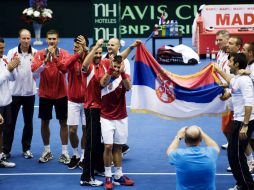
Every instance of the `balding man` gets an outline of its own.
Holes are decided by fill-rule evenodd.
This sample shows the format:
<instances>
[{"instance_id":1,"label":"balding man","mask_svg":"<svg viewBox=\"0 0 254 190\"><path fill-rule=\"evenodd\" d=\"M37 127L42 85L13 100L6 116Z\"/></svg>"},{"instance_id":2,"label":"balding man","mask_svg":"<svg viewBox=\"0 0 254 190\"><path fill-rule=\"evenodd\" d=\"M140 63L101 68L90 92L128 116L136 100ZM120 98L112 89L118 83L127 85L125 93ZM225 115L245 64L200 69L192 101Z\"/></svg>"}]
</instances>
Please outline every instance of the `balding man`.
<instances>
[{"instance_id":1,"label":"balding man","mask_svg":"<svg viewBox=\"0 0 254 190\"><path fill-rule=\"evenodd\" d=\"M22 150L24 158L29 159L34 157L31 151L31 144L33 133L33 122L34 106L36 90L36 85L33 74L31 70L31 65L33 60L34 54L38 51L31 47L31 34L29 30L25 29L21 29L19 32L19 45L8 51L7 57L9 62L15 58L19 59L20 63L18 67L13 70L15 81L10 82L10 87L12 95L11 111L12 113L12 120L10 128L6 129L3 136L4 146L3 150L6 156L6 157L10 157L10 153L12 148L12 144L14 139L14 133L17 119L19 111L22 105L22 111L23 115L24 125L22 137Z\"/></svg>"},{"instance_id":2,"label":"balding man","mask_svg":"<svg viewBox=\"0 0 254 190\"><path fill-rule=\"evenodd\" d=\"M215 183L216 163L220 149L216 142L207 135L200 127L196 126L192 126L188 127L184 127L179 130L176 136L172 142L169 146L166 153L167 153L170 163L176 167L176 189L179 190L185 189L192 190L215 190ZM182 139L185 139L186 148L178 148L179 144ZM207 147L199 147L202 140L206 143Z\"/></svg>"}]
</instances>

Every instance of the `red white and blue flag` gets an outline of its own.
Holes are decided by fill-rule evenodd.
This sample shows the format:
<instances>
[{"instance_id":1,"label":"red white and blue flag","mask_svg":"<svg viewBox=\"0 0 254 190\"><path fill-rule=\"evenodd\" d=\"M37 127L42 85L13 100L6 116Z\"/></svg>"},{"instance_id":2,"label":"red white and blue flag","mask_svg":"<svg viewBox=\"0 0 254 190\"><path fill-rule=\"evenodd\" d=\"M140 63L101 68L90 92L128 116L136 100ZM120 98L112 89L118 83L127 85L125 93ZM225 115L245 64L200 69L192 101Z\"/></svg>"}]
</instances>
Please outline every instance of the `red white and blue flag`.
<instances>
[{"instance_id":1,"label":"red white and blue flag","mask_svg":"<svg viewBox=\"0 0 254 190\"><path fill-rule=\"evenodd\" d=\"M131 110L137 112L147 112L154 113L161 116L173 119L179 119L190 118L202 115L218 114L226 111L226 106L225 102L220 100L219 97L223 92L223 88L218 85L220 81L213 68L213 64L210 64L198 72L192 75L184 76L177 75L170 72L161 67L145 47L143 43L137 47L135 60L133 82L131 102Z\"/></svg>"}]
</instances>

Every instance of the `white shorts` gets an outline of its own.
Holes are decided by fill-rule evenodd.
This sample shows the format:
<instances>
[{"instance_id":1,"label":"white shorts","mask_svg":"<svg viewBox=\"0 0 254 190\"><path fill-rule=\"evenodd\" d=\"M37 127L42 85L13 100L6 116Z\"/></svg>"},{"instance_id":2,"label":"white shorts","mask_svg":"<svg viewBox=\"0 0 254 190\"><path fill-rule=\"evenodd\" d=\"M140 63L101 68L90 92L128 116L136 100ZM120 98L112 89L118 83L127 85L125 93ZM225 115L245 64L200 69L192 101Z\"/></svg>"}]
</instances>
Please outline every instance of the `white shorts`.
<instances>
[{"instance_id":1,"label":"white shorts","mask_svg":"<svg viewBox=\"0 0 254 190\"><path fill-rule=\"evenodd\" d=\"M86 122L84 110L84 104L82 103L78 103L72 102L68 100L68 110L67 125L79 125L79 124L81 120L82 125L86 125Z\"/></svg>"},{"instance_id":2,"label":"white shorts","mask_svg":"<svg viewBox=\"0 0 254 190\"><path fill-rule=\"evenodd\" d=\"M101 117L100 120L101 124L101 128L103 141L104 144L125 144L127 143L128 133L128 117L125 118L120 120L109 120Z\"/></svg>"}]
</instances>

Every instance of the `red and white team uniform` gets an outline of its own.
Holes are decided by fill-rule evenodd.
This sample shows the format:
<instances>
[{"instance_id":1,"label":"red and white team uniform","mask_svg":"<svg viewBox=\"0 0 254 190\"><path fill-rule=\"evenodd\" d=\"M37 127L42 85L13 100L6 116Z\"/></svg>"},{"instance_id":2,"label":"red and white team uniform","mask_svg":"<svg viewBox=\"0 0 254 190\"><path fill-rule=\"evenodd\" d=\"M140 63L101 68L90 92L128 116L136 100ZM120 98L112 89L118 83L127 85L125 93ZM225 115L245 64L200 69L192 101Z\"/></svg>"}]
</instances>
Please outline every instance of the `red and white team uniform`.
<instances>
[{"instance_id":1,"label":"red and white team uniform","mask_svg":"<svg viewBox=\"0 0 254 190\"><path fill-rule=\"evenodd\" d=\"M117 79L112 77L108 85L101 90L102 103L101 112L101 123L102 133L104 144L125 144L127 143L128 133L128 120L126 106L126 100L125 96L126 90L123 83L122 78L120 75ZM126 74L129 79L130 79L130 70L125 70ZM108 70L110 65L106 65Z\"/></svg>"},{"instance_id":2,"label":"red and white team uniform","mask_svg":"<svg viewBox=\"0 0 254 190\"><path fill-rule=\"evenodd\" d=\"M220 69L224 72L228 74L230 74L230 69L228 65L229 62L228 57L229 54L222 50L220 50L217 55L217 62ZM232 112L228 112L222 115L222 123L221 128L224 133L229 133L231 131L230 128L231 121L233 120L233 112L231 111ZM230 110L233 110L232 103L232 102L231 98L227 100L227 105ZM223 79L224 78L219 75L221 81L224 83L227 82ZM230 91L229 89L226 90Z\"/></svg>"},{"instance_id":3,"label":"red and white team uniform","mask_svg":"<svg viewBox=\"0 0 254 190\"><path fill-rule=\"evenodd\" d=\"M229 54L222 50L220 50L217 55L217 59L216 57L217 63L220 69L224 72L228 74L230 74L230 69L228 65L228 56ZM221 80L225 82L225 81L221 76L220 78Z\"/></svg>"},{"instance_id":4,"label":"red and white team uniform","mask_svg":"<svg viewBox=\"0 0 254 190\"><path fill-rule=\"evenodd\" d=\"M46 50L41 50L36 53L32 65L32 70L36 75L40 75L40 80L38 96L41 97L51 99L59 99L66 96L67 94L66 78L65 75L64 61L69 55L69 53L65 50L58 48L58 55L57 59L52 59L44 65L44 61L46 57Z\"/></svg>"},{"instance_id":5,"label":"red and white team uniform","mask_svg":"<svg viewBox=\"0 0 254 190\"><path fill-rule=\"evenodd\" d=\"M66 60L65 65L66 68L68 73L68 84L67 88L68 88L67 92L68 102L68 110L67 125L78 125L80 120L81 120L83 126L84 125L86 124L85 120L85 116L83 107L85 92L86 92L85 87L85 81L84 77L82 73L82 64L79 59L79 55L77 54L73 54L75 55L72 55Z\"/></svg>"},{"instance_id":6,"label":"red and white team uniform","mask_svg":"<svg viewBox=\"0 0 254 190\"><path fill-rule=\"evenodd\" d=\"M89 108L101 108L101 93L100 80L105 73L106 71L106 65L110 65L110 60L106 59L102 59L99 64L90 64L90 65L87 72L84 73L86 86L86 89L88 93L85 93L84 108L88 109Z\"/></svg>"}]
</instances>

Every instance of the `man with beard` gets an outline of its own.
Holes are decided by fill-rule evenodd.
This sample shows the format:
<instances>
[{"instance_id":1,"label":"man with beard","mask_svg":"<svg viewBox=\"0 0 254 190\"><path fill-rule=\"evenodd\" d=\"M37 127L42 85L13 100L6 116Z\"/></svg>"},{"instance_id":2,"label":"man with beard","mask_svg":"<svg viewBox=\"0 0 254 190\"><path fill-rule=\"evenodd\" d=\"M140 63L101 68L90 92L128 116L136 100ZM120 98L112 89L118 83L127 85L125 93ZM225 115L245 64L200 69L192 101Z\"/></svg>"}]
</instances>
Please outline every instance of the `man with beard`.
<instances>
[{"instance_id":1,"label":"man with beard","mask_svg":"<svg viewBox=\"0 0 254 190\"><path fill-rule=\"evenodd\" d=\"M254 189L254 184L253 179L249 170L245 153L251 135L254 129L254 111L253 107L254 103L254 96L253 92L254 90L252 81L250 77L243 75L239 75L239 71L246 68L247 64L246 56L242 53L230 53L229 58L229 63L230 73L235 75L233 77L225 73L220 69L216 65L215 68L219 73L227 82L231 91L232 101L234 112L233 120L231 124L231 131L229 139L228 152L228 159L233 175L236 180L236 186L233 188L228 189L230 190L237 190Z\"/></svg>"},{"instance_id":2,"label":"man with beard","mask_svg":"<svg viewBox=\"0 0 254 190\"><path fill-rule=\"evenodd\" d=\"M101 93L102 93L101 127L102 131L102 135L104 144L104 154L105 176L105 189L110 190L113 188L113 184L121 185L130 186L134 185L134 181L122 173L122 146L127 143L128 133L128 120L126 106L125 93L131 89L130 73L125 71L124 63L122 58L120 55L116 55L111 62L109 67L107 67L107 71L101 79L100 83L103 88ZM112 176L112 161L114 164L115 172L114 179Z\"/></svg>"},{"instance_id":3,"label":"man with beard","mask_svg":"<svg viewBox=\"0 0 254 190\"><path fill-rule=\"evenodd\" d=\"M120 40L117 38L112 38L110 39L109 40L107 45L107 49L108 53L104 55L103 54L103 58L108 58L113 57L120 54L120 50L121 46ZM128 58L124 59L125 70L128 72L130 72L130 63L128 59L126 59ZM126 144L125 143L122 147L122 151L123 155L128 153L130 150L129 146Z\"/></svg>"},{"instance_id":4,"label":"man with beard","mask_svg":"<svg viewBox=\"0 0 254 190\"><path fill-rule=\"evenodd\" d=\"M102 60L102 47L103 39L99 39L95 45L91 47L91 51L89 53L86 57L83 63L83 70L85 78L86 92L90 92L85 94L84 105L86 120L86 129L85 127L86 134L86 138L85 136L86 141L84 158L83 163L81 166L83 168L83 172L81 176L80 185L93 186L101 186L104 182L95 179L95 169L100 172L104 172L103 163L103 145L101 142L101 132L100 119L101 99L99 79L100 73L104 73L103 63L107 60Z\"/></svg>"},{"instance_id":5,"label":"man with beard","mask_svg":"<svg viewBox=\"0 0 254 190\"><path fill-rule=\"evenodd\" d=\"M83 172L81 176L80 185L97 186L103 185L103 182L95 179L95 170L101 174L102 170L104 173L103 150L103 145L101 142L101 125L100 121L101 107L101 93L100 80L106 71L107 67L111 64L109 59L101 59L102 55L102 50L101 46L103 42L103 39L99 39L96 44L92 48L90 52L86 57L83 63L83 70L86 77L86 89L88 93L85 94L85 101L84 108L85 106L86 124L86 143L84 159L84 165ZM121 54L123 58L126 58L132 49L126 47L126 50Z\"/></svg>"}]
</instances>

